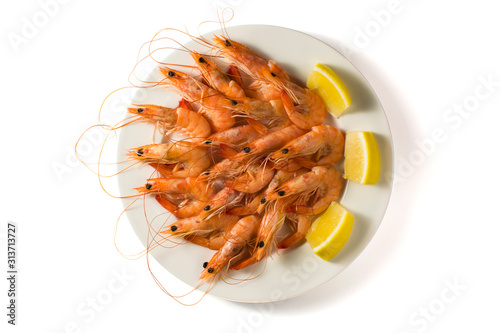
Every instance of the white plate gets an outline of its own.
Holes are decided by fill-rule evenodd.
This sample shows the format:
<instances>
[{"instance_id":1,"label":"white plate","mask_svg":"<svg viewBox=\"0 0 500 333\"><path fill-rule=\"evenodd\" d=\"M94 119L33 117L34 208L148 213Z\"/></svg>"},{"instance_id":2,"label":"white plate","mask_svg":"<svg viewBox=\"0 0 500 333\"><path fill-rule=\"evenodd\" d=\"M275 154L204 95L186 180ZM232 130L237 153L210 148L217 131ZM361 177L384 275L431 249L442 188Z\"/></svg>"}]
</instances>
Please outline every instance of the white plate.
<instances>
[{"instance_id":1,"label":"white plate","mask_svg":"<svg viewBox=\"0 0 500 333\"><path fill-rule=\"evenodd\" d=\"M364 185L348 182L341 203L355 218L351 235L346 245L338 255L328 263L316 257L306 242L292 250L275 253L269 259L262 275L257 278L234 285L220 281L210 289L209 294L232 301L251 302L265 302L287 299L306 293L332 279L350 265L369 243L380 225L389 201L393 168L393 156L390 129L383 109L375 93L362 75L351 63L332 47L304 33L280 27L259 25L227 27L229 37L280 63L293 78L304 84L316 63L322 63L332 68L344 81L352 97L352 105L336 123L343 131L364 130L373 132L379 145L382 160L381 177L377 185ZM150 253L170 273L191 286L198 286L198 277L202 270L202 263L209 260L215 252L189 243L173 248L157 248ZM133 124L121 129L118 146L118 160L125 160L124 152L128 149L152 143L152 126L143 124ZM132 188L143 185L153 171L149 166L134 168L122 173L118 177L121 195L133 194ZM154 103L167 106L176 106L179 99L178 95L162 87L162 89L148 89L146 95L143 90L134 97L133 103ZM142 202L127 210L127 216L137 235L144 245L151 243ZM150 195L145 202L148 219L161 215L152 222L153 228L160 228L167 218L164 210ZM168 62L191 64L192 60L186 53L176 52L168 56ZM251 267L245 270L231 273L235 278L244 278L255 268ZM191 42L185 45L203 52L199 45ZM158 79L158 74L155 69L149 76L153 80ZM127 207L132 199L124 199L124 203ZM170 217L167 223L175 222L174 217ZM262 263L256 270L262 271Z\"/></svg>"}]
</instances>

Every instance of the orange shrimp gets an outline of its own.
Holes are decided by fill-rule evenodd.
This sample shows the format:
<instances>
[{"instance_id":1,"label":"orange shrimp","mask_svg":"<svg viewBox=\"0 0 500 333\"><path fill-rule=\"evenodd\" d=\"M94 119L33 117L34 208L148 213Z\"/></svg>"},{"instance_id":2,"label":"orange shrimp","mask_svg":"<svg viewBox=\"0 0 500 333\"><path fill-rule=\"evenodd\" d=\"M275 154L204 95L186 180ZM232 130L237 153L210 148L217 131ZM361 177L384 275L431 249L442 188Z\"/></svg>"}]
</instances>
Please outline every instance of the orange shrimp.
<instances>
[{"instance_id":1,"label":"orange shrimp","mask_svg":"<svg viewBox=\"0 0 500 333\"><path fill-rule=\"evenodd\" d=\"M205 149L194 145L192 142L181 141L173 143L152 144L134 148L128 151L127 156L130 158L148 163L177 164L172 170L172 175L175 177L191 177L199 175L211 165L211 160Z\"/></svg>"},{"instance_id":2,"label":"orange shrimp","mask_svg":"<svg viewBox=\"0 0 500 333\"><path fill-rule=\"evenodd\" d=\"M177 123L176 129L181 129L182 132L186 133L187 136L190 137L192 142L196 143L204 141L211 133L211 127L209 123L202 114L183 108L179 108L176 110L177 116Z\"/></svg>"},{"instance_id":3,"label":"orange shrimp","mask_svg":"<svg viewBox=\"0 0 500 333\"><path fill-rule=\"evenodd\" d=\"M176 108L171 108L157 105L149 104L134 104L134 107L129 107L128 112L138 116L137 120L140 121L157 122L164 127L173 127L177 122Z\"/></svg>"},{"instance_id":4,"label":"orange shrimp","mask_svg":"<svg viewBox=\"0 0 500 333\"><path fill-rule=\"evenodd\" d=\"M215 196L215 189L204 182L198 182L196 179L188 177L189 178L160 178L148 179L146 185L135 189L142 194L157 194L156 199L162 206L175 216L179 218L185 218L194 216L199 214L211 197ZM174 201L181 201L175 204Z\"/></svg>"},{"instance_id":5,"label":"orange shrimp","mask_svg":"<svg viewBox=\"0 0 500 333\"><path fill-rule=\"evenodd\" d=\"M162 193L155 196L158 203L176 217L181 219L196 216L202 211L204 207L207 203L207 200L199 200L183 196L180 200L176 197L172 198L172 195Z\"/></svg>"},{"instance_id":6,"label":"orange shrimp","mask_svg":"<svg viewBox=\"0 0 500 333\"><path fill-rule=\"evenodd\" d=\"M246 96L251 98L269 102L275 100L281 100L281 89L277 88L273 85L261 80L257 80L249 84L245 91Z\"/></svg>"},{"instance_id":7,"label":"orange shrimp","mask_svg":"<svg viewBox=\"0 0 500 333\"><path fill-rule=\"evenodd\" d=\"M214 133L223 130L231 128L235 123L230 106L230 101L227 97L185 73L171 69L167 67L160 67L160 71L165 77L163 84L175 87L182 97L192 103L198 104L203 108L199 111L203 114L210 124Z\"/></svg>"},{"instance_id":8,"label":"orange shrimp","mask_svg":"<svg viewBox=\"0 0 500 333\"><path fill-rule=\"evenodd\" d=\"M215 195L215 189L206 182L198 182L196 179L188 177L189 178L158 178L148 179L146 185L135 189L142 194L157 194L156 201L177 218L185 218L194 216L199 214L206 205L210 198Z\"/></svg>"},{"instance_id":9,"label":"orange shrimp","mask_svg":"<svg viewBox=\"0 0 500 333\"><path fill-rule=\"evenodd\" d=\"M268 130L266 126L259 122L251 119L246 119L249 123L248 125L244 125L231 128L227 130L216 133L210 136L207 140L203 141L204 146L215 148L218 147L222 143L234 148L242 148L249 143L257 138L266 134Z\"/></svg>"},{"instance_id":10,"label":"orange shrimp","mask_svg":"<svg viewBox=\"0 0 500 333\"><path fill-rule=\"evenodd\" d=\"M259 207L257 208L257 212L259 213L263 212L266 205L267 200L267 196L271 194L274 190L278 188L287 181L294 178L299 176L307 172L307 169L301 168L292 172L282 170L278 170L274 175L273 179L270 181L268 186L262 195ZM275 202L274 209L278 210L283 211L282 207ZM280 204L285 205L287 201L281 200Z\"/></svg>"},{"instance_id":11,"label":"orange shrimp","mask_svg":"<svg viewBox=\"0 0 500 333\"><path fill-rule=\"evenodd\" d=\"M274 161L278 164L289 161L297 157L310 156L315 164L328 166L336 163L343 157L345 140L341 131L334 127L329 125L321 125L312 127L311 131L291 141L280 150L270 155L270 159Z\"/></svg>"},{"instance_id":12,"label":"orange shrimp","mask_svg":"<svg viewBox=\"0 0 500 333\"><path fill-rule=\"evenodd\" d=\"M147 185L135 188L139 193L144 194L155 194L159 193L178 194L184 194L191 193L195 197L200 197L203 195L202 192L206 187L201 184L196 182L196 179L188 177L186 178L154 178L148 179L146 184Z\"/></svg>"},{"instance_id":13,"label":"orange shrimp","mask_svg":"<svg viewBox=\"0 0 500 333\"><path fill-rule=\"evenodd\" d=\"M223 100L221 104L226 108L231 109L233 114L237 116L259 120L281 121L282 122L288 119L288 117L284 107L282 101L278 100L274 100L269 102L245 97L247 98L235 98L228 100Z\"/></svg>"},{"instance_id":14,"label":"orange shrimp","mask_svg":"<svg viewBox=\"0 0 500 333\"><path fill-rule=\"evenodd\" d=\"M206 247L213 250L219 250L225 242L227 235L231 229L239 219L237 216L235 216L220 214L222 215L216 215L208 219L203 220L196 216L179 220L165 227L163 227L160 233L168 236L180 236L184 237L192 243Z\"/></svg>"},{"instance_id":15,"label":"orange shrimp","mask_svg":"<svg viewBox=\"0 0 500 333\"><path fill-rule=\"evenodd\" d=\"M289 197L294 199L294 204L288 207L287 212L310 215L316 215L324 211L331 203L339 198L342 188L342 178L339 172L334 167L316 166L312 170L286 182L264 198L269 203L279 199ZM308 205L311 198L312 203Z\"/></svg>"},{"instance_id":16,"label":"orange shrimp","mask_svg":"<svg viewBox=\"0 0 500 333\"><path fill-rule=\"evenodd\" d=\"M275 240L276 232L282 227L285 220L285 214L273 209L268 209L263 217L257 232L256 240L256 244L250 257L235 264L230 268L237 270L247 267L261 260L270 253Z\"/></svg>"},{"instance_id":17,"label":"orange shrimp","mask_svg":"<svg viewBox=\"0 0 500 333\"><path fill-rule=\"evenodd\" d=\"M242 171L241 166L243 165L237 161L229 159L224 159L217 163L210 168L199 175L197 179L201 181L208 181L209 183L213 183L219 179L228 178L232 178L238 176Z\"/></svg>"},{"instance_id":18,"label":"orange shrimp","mask_svg":"<svg viewBox=\"0 0 500 333\"><path fill-rule=\"evenodd\" d=\"M212 88L218 91L224 95L231 98L245 98L245 93L241 86L227 75L221 71L214 61L210 59L210 57L202 55L194 50L190 52L190 53L202 75L202 76L208 83Z\"/></svg>"},{"instance_id":19,"label":"orange shrimp","mask_svg":"<svg viewBox=\"0 0 500 333\"><path fill-rule=\"evenodd\" d=\"M247 194L244 201L241 206L236 207L227 211L227 214L243 216L256 214L261 202L263 196L265 191L261 189L261 191L255 194Z\"/></svg>"},{"instance_id":20,"label":"orange shrimp","mask_svg":"<svg viewBox=\"0 0 500 333\"><path fill-rule=\"evenodd\" d=\"M226 186L235 190L246 193L250 193L252 194L256 193L269 184L274 175L275 171L272 165L268 166L267 164L254 163L246 167L244 173L237 177L232 179L227 179L223 181Z\"/></svg>"},{"instance_id":21,"label":"orange shrimp","mask_svg":"<svg viewBox=\"0 0 500 333\"><path fill-rule=\"evenodd\" d=\"M213 196L206 204L203 209L197 216L201 219L206 219L218 214L221 214L232 208L236 205L243 199L245 194L226 187Z\"/></svg>"},{"instance_id":22,"label":"orange shrimp","mask_svg":"<svg viewBox=\"0 0 500 333\"><path fill-rule=\"evenodd\" d=\"M321 125L324 121L326 117L326 108L325 104L319 95L309 89L303 88L289 81L284 81L287 89L282 90L281 95L284 107L289 118L293 123L303 129L308 130L314 126Z\"/></svg>"},{"instance_id":23,"label":"orange shrimp","mask_svg":"<svg viewBox=\"0 0 500 333\"><path fill-rule=\"evenodd\" d=\"M227 235L227 239L223 246L216 253L211 259L211 260L204 265L204 269L200 277L203 283L204 282L211 278L213 278L222 271L223 268L231 266L234 261L238 261L244 254L244 250L251 244L258 230L261 218L255 215L250 215L245 217L244 217L238 221Z\"/></svg>"},{"instance_id":24,"label":"orange shrimp","mask_svg":"<svg viewBox=\"0 0 500 333\"><path fill-rule=\"evenodd\" d=\"M243 148L243 151L238 153L230 150L223 146L220 148L223 148L219 155L242 163L246 163L254 161L263 157L267 154L277 150L290 141L306 133L305 131L294 125L293 125L271 133L252 142L247 146Z\"/></svg>"},{"instance_id":25,"label":"orange shrimp","mask_svg":"<svg viewBox=\"0 0 500 333\"><path fill-rule=\"evenodd\" d=\"M191 138L193 142L199 142L210 136L211 132L210 123L200 114L182 107L172 108L149 104L145 104L143 105L135 105L135 107L128 108L129 112L140 116L140 120L152 122L159 124L161 126L163 134L174 131L179 130Z\"/></svg>"},{"instance_id":26,"label":"orange shrimp","mask_svg":"<svg viewBox=\"0 0 500 333\"><path fill-rule=\"evenodd\" d=\"M272 60L269 60L258 54L246 46L242 44L221 36L214 36L213 39L215 46L222 54L253 79L265 81L277 87L282 87L281 79L289 80L289 76L282 67Z\"/></svg>"}]
</instances>

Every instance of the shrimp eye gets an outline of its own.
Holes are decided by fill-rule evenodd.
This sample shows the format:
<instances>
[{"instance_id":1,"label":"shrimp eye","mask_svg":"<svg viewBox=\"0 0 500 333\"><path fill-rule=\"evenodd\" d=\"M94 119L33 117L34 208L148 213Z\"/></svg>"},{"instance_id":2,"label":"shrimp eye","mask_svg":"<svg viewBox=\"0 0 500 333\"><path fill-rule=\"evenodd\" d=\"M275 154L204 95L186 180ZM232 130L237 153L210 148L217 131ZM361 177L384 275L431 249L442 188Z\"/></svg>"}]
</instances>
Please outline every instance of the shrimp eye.
<instances>
[{"instance_id":1,"label":"shrimp eye","mask_svg":"<svg viewBox=\"0 0 500 333\"><path fill-rule=\"evenodd\" d=\"M274 77L276 77L276 74L273 72L271 72L271 75Z\"/></svg>"},{"instance_id":2,"label":"shrimp eye","mask_svg":"<svg viewBox=\"0 0 500 333\"><path fill-rule=\"evenodd\" d=\"M206 60L202 57L201 57L197 60L201 63L206 63Z\"/></svg>"},{"instance_id":3,"label":"shrimp eye","mask_svg":"<svg viewBox=\"0 0 500 333\"><path fill-rule=\"evenodd\" d=\"M214 270L212 267L208 269L207 272L209 273L213 273L214 271Z\"/></svg>"},{"instance_id":4,"label":"shrimp eye","mask_svg":"<svg viewBox=\"0 0 500 333\"><path fill-rule=\"evenodd\" d=\"M173 233L174 232L177 230L177 226L174 225L170 227L170 229Z\"/></svg>"},{"instance_id":5,"label":"shrimp eye","mask_svg":"<svg viewBox=\"0 0 500 333\"><path fill-rule=\"evenodd\" d=\"M229 47L230 46L232 45L230 41L226 39L225 41L225 45Z\"/></svg>"},{"instance_id":6,"label":"shrimp eye","mask_svg":"<svg viewBox=\"0 0 500 333\"><path fill-rule=\"evenodd\" d=\"M212 143L212 141L211 140L207 140L203 143L207 144L207 145Z\"/></svg>"},{"instance_id":7,"label":"shrimp eye","mask_svg":"<svg viewBox=\"0 0 500 333\"><path fill-rule=\"evenodd\" d=\"M136 156L141 156L145 153L144 152L143 148L140 148L138 149L136 154L138 155Z\"/></svg>"},{"instance_id":8,"label":"shrimp eye","mask_svg":"<svg viewBox=\"0 0 500 333\"><path fill-rule=\"evenodd\" d=\"M210 171L207 171L202 174L206 175L209 175L210 173Z\"/></svg>"},{"instance_id":9,"label":"shrimp eye","mask_svg":"<svg viewBox=\"0 0 500 333\"><path fill-rule=\"evenodd\" d=\"M145 187L148 191L149 190L152 188L152 185L150 184L146 184Z\"/></svg>"},{"instance_id":10,"label":"shrimp eye","mask_svg":"<svg viewBox=\"0 0 500 333\"><path fill-rule=\"evenodd\" d=\"M265 244L264 241L260 241L258 244L259 249L260 248L264 247Z\"/></svg>"},{"instance_id":11,"label":"shrimp eye","mask_svg":"<svg viewBox=\"0 0 500 333\"><path fill-rule=\"evenodd\" d=\"M141 113L145 110L142 108L138 108L137 111L137 113Z\"/></svg>"},{"instance_id":12,"label":"shrimp eye","mask_svg":"<svg viewBox=\"0 0 500 333\"><path fill-rule=\"evenodd\" d=\"M262 204L266 203L266 198L262 198L260 202Z\"/></svg>"},{"instance_id":13,"label":"shrimp eye","mask_svg":"<svg viewBox=\"0 0 500 333\"><path fill-rule=\"evenodd\" d=\"M285 195L285 191L281 190L283 191L279 191L278 194L280 196L284 196Z\"/></svg>"},{"instance_id":14,"label":"shrimp eye","mask_svg":"<svg viewBox=\"0 0 500 333\"><path fill-rule=\"evenodd\" d=\"M211 207L208 205L204 207L205 212L206 211L210 210Z\"/></svg>"},{"instance_id":15,"label":"shrimp eye","mask_svg":"<svg viewBox=\"0 0 500 333\"><path fill-rule=\"evenodd\" d=\"M284 150L283 148L281 152L284 154L287 154L289 151L289 149L285 148Z\"/></svg>"},{"instance_id":16,"label":"shrimp eye","mask_svg":"<svg viewBox=\"0 0 500 333\"><path fill-rule=\"evenodd\" d=\"M246 153L250 153L251 149L249 147L245 147L244 149L243 147L243 151Z\"/></svg>"},{"instance_id":17,"label":"shrimp eye","mask_svg":"<svg viewBox=\"0 0 500 333\"><path fill-rule=\"evenodd\" d=\"M235 106L236 105L239 103L235 100L231 100L231 105Z\"/></svg>"},{"instance_id":18,"label":"shrimp eye","mask_svg":"<svg viewBox=\"0 0 500 333\"><path fill-rule=\"evenodd\" d=\"M206 268L208 264L208 262L204 262L203 264L203 268Z\"/></svg>"},{"instance_id":19,"label":"shrimp eye","mask_svg":"<svg viewBox=\"0 0 500 333\"><path fill-rule=\"evenodd\" d=\"M169 77L174 77L175 75L176 74L172 71L169 71L168 74Z\"/></svg>"}]
</instances>

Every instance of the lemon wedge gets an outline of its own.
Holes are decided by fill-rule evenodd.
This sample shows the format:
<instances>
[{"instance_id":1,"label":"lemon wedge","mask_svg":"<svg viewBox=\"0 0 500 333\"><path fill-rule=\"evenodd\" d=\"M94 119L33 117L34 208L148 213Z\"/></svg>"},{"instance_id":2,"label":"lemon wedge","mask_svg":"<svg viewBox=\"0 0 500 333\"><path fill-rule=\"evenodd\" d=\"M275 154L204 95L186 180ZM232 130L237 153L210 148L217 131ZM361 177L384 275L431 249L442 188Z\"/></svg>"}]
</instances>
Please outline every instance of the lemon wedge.
<instances>
[{"instance_id":1,"label":"lemon wedge","mask_svg":"<svg viewBox=\"0 0 500 333\"><path fill-rule=\"evenodd\" d=\"M328 111L337 118L342 114L344 110L348 108L351 103L351 98L346 86L339 76L330 68L323 64L318 63L314 68L309 77L307 83L307 88L317 93L325 103Z\"/></svg>"},{"instance_id":2,"label":"lemon wedge","mask_svg":"<svg viewBox=\"0 0 500 333\"><path fill-rule=\"evenodd\" d=\"M344 165L345 173L344 177L349 180L362 184L376 184L378 181L380 173L380 165L381 163L378 145L372 132L364 131L352 131L346 133L345 144L345 161Z\"/></svg>"},{"instance_id":3,"label":"lemon wedge","mask_svg":"<svg viewBox=\"0 0 500 333\"><path fill-rule=\"evenodd\" d=\"M343 248L350 236L354 219L352 215L342 206L338 202L333 202L313 223L308 231L306 238L314 253L325 261L332 259Z\"/></svg>"}]
</instances>

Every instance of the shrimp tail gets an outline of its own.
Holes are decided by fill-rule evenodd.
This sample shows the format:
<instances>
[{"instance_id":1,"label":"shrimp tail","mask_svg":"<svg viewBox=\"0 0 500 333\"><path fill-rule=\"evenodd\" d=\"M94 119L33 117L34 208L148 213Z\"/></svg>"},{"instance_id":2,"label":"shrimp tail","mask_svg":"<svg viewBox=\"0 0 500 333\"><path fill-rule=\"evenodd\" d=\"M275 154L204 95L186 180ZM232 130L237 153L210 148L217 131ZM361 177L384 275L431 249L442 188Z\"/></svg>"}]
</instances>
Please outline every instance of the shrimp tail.
<instances>
[{"instance_id":1,"label":"shrimp tail","mask_svg":"<svg viewBox=\"0 0 500 333\"><path fill-rule=\"evenodd\" d=\"M261 135L263 136L267 134L268 134L268 129L264 124L254 119L248 118L246 119L249 125L254 129Z\"/></svg>"},{"instance_id":2,"label":"shrimp tail","mask_svg":"<svg viewBox=\"0 0 500 333\"><path fill-rule=\"evenodd\" d=\"M289 248L296 244L304 238L304 234L298 233L294 233L294 234L287 237L278 243L277 248L280 249L284 249Z\"/></svg>"},{"instance_id":3,"label":"shrimp tail","mask_svg":"<svg viewBox=\"0 0 500 333\"><path fill-rule=\"evenodd\" d=\"M235 264L230 267L230 269L235 270L240 270L245 268L254 264L258 261L256 257L250 257L235 263Z\"/></svg>"},{"instance_id":4,"label":"shrimp tail","mask_svg":"<svg viewBox=\"0 0 500 333\"><path fill-rule=\"evenodd\" d=\"M176 211L178 207L173 203L169 200L168 200L166 196L161 194L159 194L155 196L156 201L163 207L169 211L171 213L175 215L175 211Z\"/></svg>"},{"instance_id":5,"label":"shrimp tail","mask_svg":"<svg viewBox=\"0 0 500 333\"><path fill-rule=\"evenodd\" d=\"M224 158L231 159L232 159L239 153L228 145L221 143L219 147L220 151L216 154Z\"/></svg>"},{"instance_id":6,"label":"shrimp tail","mask_svg":"<svg viewBox=\"0 0 500 333\"><path fill-rule=\"evenodd\" d=\"M229 65L227 74L230 78L231 79L237 83L240 87L243 87L243 80L240 72L238 68L234 65Z\"/></svg>"},{"instance_id":7,"label":"shrimp tail","mask_svg":"<svg viewBox=\"0 0 500 333\"><path fill-rule=\"evenodd\" d=\"M147 163L162 175L162 176L167 177L172 177L172 172L174 165L163 164L159 163Z\"/></svg>"},{"instance_id":8,"label":"shrimp tail","mask_svg":"<svg viewBox=\"0 0 500 333\"><path fill-rule=\"evenodd\" d=\"M300 166L304 168L311 169L318 164L309 159L301 157L298 157L292 160Z\"/></svg>"},{"instance_id":9,"label":"shrimp tail","mask_svg":"<svg viewBox=\"0 0 500 333\"><path fill-rule=\"evenodd\" d=\"M195 111L194 110L190 102L183 98L179 101L179 106L180 108L184 108L191 111Z\"/></svg>"}]
</instances>

